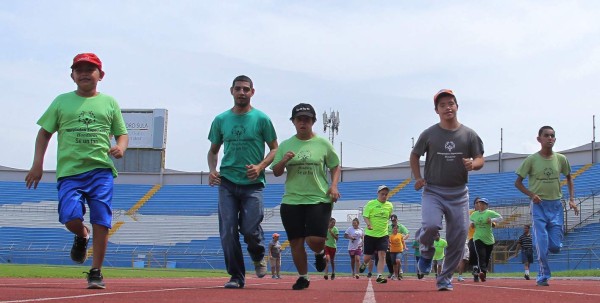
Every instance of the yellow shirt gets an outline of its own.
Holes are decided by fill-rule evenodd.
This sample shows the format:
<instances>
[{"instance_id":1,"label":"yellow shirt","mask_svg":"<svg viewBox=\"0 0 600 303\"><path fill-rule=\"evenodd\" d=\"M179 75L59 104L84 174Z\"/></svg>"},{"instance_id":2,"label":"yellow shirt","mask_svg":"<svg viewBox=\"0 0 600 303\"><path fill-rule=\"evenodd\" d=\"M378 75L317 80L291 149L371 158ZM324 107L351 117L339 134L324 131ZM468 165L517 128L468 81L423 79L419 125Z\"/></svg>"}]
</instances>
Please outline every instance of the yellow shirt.
<instances>
[{"instance_id":1,"label":"yellow shirt","mask_svg":"<svg viewBox=\"0 0 600 303\"><path fill-rule=\"evenodd\" d=\"M398 233L397 234L393 235L395 234L390 235L390 252L397 253L399 253L404 251L404 243L402 234Z\"/></svg>"}]
</instances>

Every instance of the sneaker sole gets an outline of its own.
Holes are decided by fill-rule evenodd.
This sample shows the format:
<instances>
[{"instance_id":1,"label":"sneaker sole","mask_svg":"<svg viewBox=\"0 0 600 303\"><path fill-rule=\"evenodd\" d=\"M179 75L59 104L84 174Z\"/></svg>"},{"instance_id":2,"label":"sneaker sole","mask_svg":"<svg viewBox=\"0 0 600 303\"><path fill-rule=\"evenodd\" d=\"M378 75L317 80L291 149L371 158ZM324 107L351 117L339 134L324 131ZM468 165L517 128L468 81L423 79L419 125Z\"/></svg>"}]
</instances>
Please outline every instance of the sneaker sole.
<instances>
[{"instance_id":1,"label":"sneaker sole","mask_svg":"<svg viewBox=\"0 0 600 303\"><path fill-rule=\"evenodd\" d=\"M90 284L89 283L87 289L106 289L106 286L102 284L94 283Z\"/></svg>"}]
</instances>

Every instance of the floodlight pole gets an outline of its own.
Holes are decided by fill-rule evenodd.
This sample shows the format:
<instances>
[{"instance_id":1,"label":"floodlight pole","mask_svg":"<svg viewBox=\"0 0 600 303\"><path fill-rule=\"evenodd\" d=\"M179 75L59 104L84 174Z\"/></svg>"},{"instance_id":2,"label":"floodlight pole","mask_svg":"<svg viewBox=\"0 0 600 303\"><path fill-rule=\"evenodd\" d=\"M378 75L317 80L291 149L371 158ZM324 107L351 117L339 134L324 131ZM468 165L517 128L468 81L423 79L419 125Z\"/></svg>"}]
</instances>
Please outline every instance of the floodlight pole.
<instances>
[{"instance_id":1,"label":"floodlight pole","mask_svg":"<svg viewBox=\"0 0 600 303\"><path fill-rule=\"evenodd\" d=\"M591 147L592 155L592 159L591 163L593 164L596 162L595 155L595 128L596 130L595 121L595 115L593 115L592 132L592 138Z\"/></svg>"},{"instance_id":2,"label":"floodlight pole","mask_svg":"<svg viewBox=\"0 0 600 303\"><path fill-rule=\"evenodd\" d=\"M332 145L334 144L335 136L338 133L340 124L339 113L338 111L331 110L329 117L325 111L323 114L324 133L325 131L326 133L328 128L329 130L329 139Z\"/></svg>"}]
</instances>

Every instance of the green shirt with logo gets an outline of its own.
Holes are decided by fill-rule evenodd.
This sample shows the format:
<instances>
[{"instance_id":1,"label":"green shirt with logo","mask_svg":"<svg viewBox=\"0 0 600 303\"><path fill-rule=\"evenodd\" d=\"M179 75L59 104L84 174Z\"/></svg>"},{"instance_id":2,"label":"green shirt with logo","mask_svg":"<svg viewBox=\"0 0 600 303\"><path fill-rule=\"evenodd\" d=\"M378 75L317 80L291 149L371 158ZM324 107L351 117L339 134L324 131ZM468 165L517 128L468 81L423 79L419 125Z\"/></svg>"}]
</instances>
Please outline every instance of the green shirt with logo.
<instances>
[{"instance_id":1,"label":"green shirt with logo","mask_svg":"<svg viewBox=\"0 0 600 303\"><path fill-rule=\"evenodd\" d=\"M270 143L277 139L275 130L269 117L261 111L255 108L251 108L251 110L242 114L236 114L230 109L220 114L213 120L209 133L208 138L212 144L223 144L224 148L224 152L219 172L221 176L236 184L245 185L259 183L265 184L265 176L263 170L257 179L253 180L248 179L246 165L257 164L263 161L265 154L265 143Z\"/></svg>"},{"instance_id":2,"label":"green shirt with logo","mask_svg":"<svg viewBox=\"0 0 600 303\"><path fill-rule=\"evenodd\" d=\"M393 211L393 205L390 201L381 202L375 199L368 202L365 206L363 210L363 217L368 218L370 221L372 229L365 228L365 235L373 237L380 238L388 235L388 221Z\"/></svg>"},{"instance_id":3,"label":"green shirt with logo","mask_svg":"<svg viewBox=\"0 0 600 303\"><path fill-rule=\"evenodd\" d=\"M100 168L111 168L114 177L118 176L112 160L109 156L108 152L111 146L110 135L118 136L128 134L119 105L113 97L100 93L92 97L82 97L73 92L69 92L56 97L49 107L36 123L50 133L58 133L57 165L56 176L58 178L76 175Z\"/></svg>"},{"instance_id":4,"label":"green shirt with logo","mask_svg":"<svg viewBox=\"0 0 600 303\"><path fill-rule=\"evenodd\" d=\"M517 174L524 179L528 177L528 184L529 190L536 194L543 200L557 200L562 197L562 193L560 183L560 173L565 176L570 175L571 168L567 158L562 154L554 152L550 158L545 158L539 154L539 152L527 157L516 171Z\"/></svg>"},{"instance_id":5,"label":"green shirt with logo","mask_svg":"<svg viewBox=\"0 0 600 303\"><path fill-rule=\"evenodd\" d=\"M498 213L488 209L482 211L474 211L470 216L470 220L475 226L475 231L473 236L473 240L480 240L487 245L491 245L495 243L495 239L493 233L492 226L492 222L496 222L503 217ZM491 219L491 222L488 222L488 219Z\"/></svg>"},{"instance_id":6,"label":"green shirt with logo","mask_svg":"<svg viewBox=\"0 0 600 303\"><path fill-rule=\"evenodd\" d=\"M287 174L285 184L285 191L281 204L299 205L304 204L331 203L331 199L326 192L329 190L329 182L327 178L326 168L330 169L339 165L339 159L332 145L327 139L317 136L307 140L300 140L295 135L280 144L278 148L273 162L271 168L281 161L284 155L289 151L294 152L295 156L286 163L286 168Z\"/></svg>"}]
</instances>

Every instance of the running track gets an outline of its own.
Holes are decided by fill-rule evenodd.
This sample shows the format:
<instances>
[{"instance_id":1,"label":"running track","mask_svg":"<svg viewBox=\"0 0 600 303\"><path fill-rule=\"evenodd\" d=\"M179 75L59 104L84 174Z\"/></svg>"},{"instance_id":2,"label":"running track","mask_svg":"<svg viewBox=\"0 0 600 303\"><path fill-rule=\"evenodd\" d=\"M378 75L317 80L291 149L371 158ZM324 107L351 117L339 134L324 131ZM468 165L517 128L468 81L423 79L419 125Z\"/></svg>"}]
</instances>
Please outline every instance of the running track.
<instances>
[{"instance_id":1,"label":"running track","mask_svg":"<svg viewBox=\"0 0 600 303\"><path fill-rule=\"evenodd\" d=\"M600 302L600 280L586 280L552 279L549 287L538 287L533 280L527 281L523 279L499 279L489 278L486 283L462 282L455 282L453 292L440 292L436 290L433 277L427 277L421 281L411 276L401 281L390 281L386 284L376 284L374 280L363 277L359 280L348 277L338 277L333 281L324 279L319 275L312 275L310 288L299 291L290 290L296 276L285 276L280 280L274 280L267 276L263 279L248 277L245 289L225 289L221 286L226 282L226 278L116 279L105 278L107 290L88 290L85 279L38 279L0 278L0 303L33 302L83 302L87 303L104 302L207 302L254 302L258 303L329 302L359 303L394 302L461 302L465 303L498 302L502 303L513 302L568 302Z\"/></svg>"}]
</instances>

